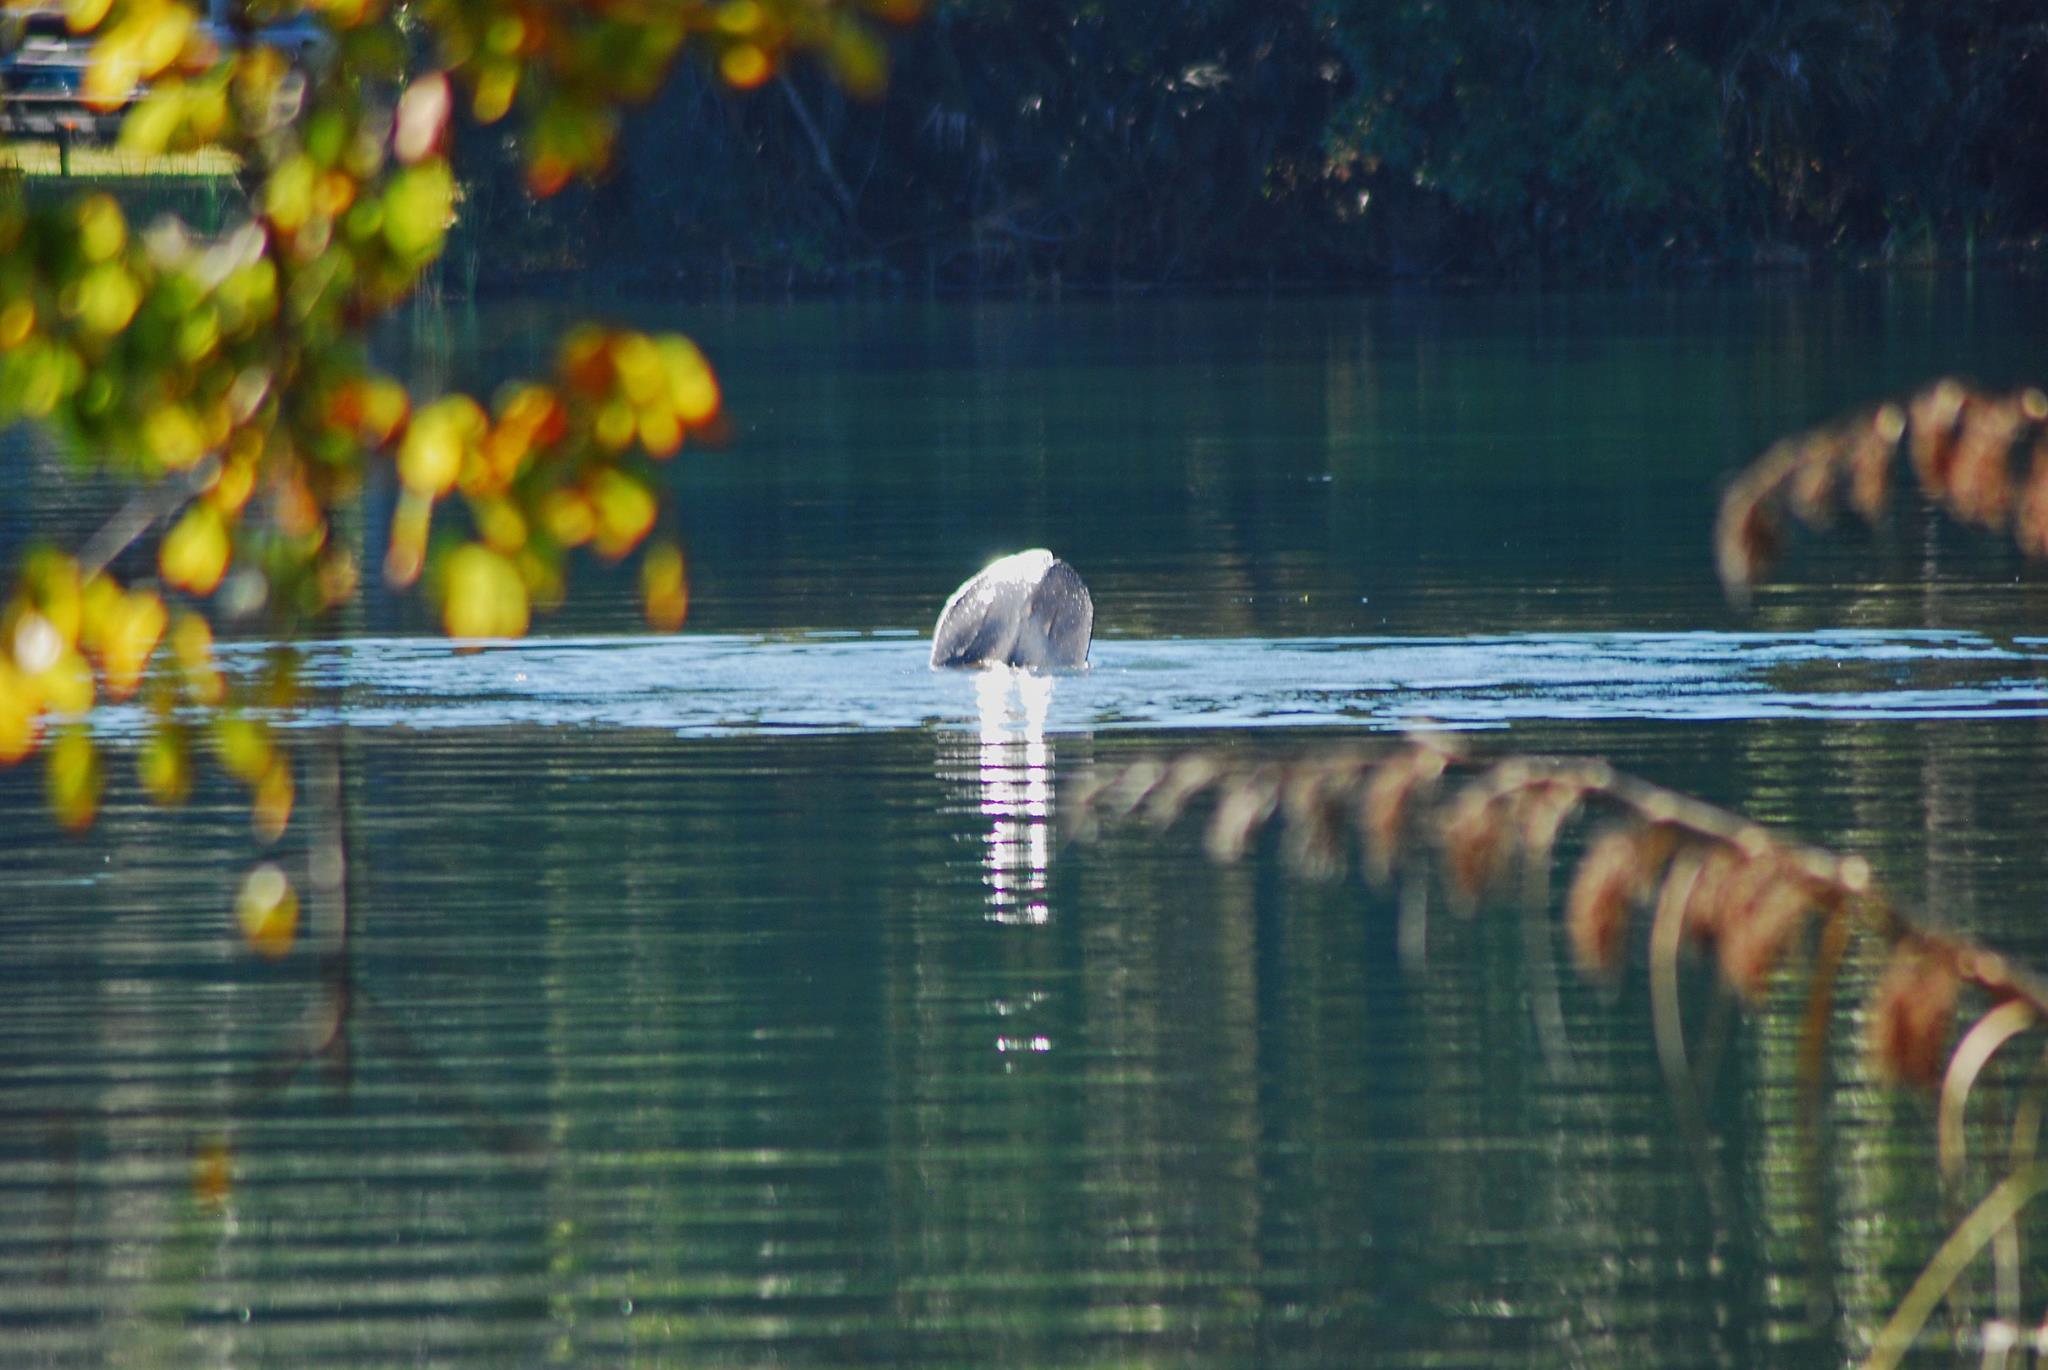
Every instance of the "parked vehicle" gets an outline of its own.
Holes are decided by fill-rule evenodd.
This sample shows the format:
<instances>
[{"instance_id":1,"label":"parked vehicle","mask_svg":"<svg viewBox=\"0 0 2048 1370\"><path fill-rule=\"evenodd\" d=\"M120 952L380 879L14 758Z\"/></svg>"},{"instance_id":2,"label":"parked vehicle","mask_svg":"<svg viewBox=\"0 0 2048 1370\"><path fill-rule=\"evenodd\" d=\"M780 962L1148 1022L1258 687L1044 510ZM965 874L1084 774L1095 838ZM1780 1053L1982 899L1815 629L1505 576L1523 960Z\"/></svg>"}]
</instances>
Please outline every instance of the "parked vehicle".
<instances>
[{"instance_id":1,"label":"parked vehicle","mask_svg":"<svg viewBox=\"0 0 2048 1370\"><path fill-rule=\"evenodd\" d=\"M127 109L147 93L147 86L138 84L113 111L90 108L82 96L94 38L70 31L62 8L36 8L0 11L0 133L20 136L110 138L117 132ZM265 27L256 33L255 42L281 50L289 59L294 71L280 92L280 104L294 107L306 72L325 60L333 45L324 28L302 19ZM199 51L213 53L235 49L242 39L236 29L214 18L198 24Z\"/></svg>"},{"instance_id":2,"label":"parked vehicle","mask_svg":"<svg viewBox=\"0 0 2048 1370\"><path fill-rule=\"evenodd\" d=\"M118 109L108 111L87 106L82 95L93 40L70 31L62 9L9 10L0 24L0 132L16 135L107 138L117 131L126 107L143 93L139 86Z\"/></svg>"}]
</instances>

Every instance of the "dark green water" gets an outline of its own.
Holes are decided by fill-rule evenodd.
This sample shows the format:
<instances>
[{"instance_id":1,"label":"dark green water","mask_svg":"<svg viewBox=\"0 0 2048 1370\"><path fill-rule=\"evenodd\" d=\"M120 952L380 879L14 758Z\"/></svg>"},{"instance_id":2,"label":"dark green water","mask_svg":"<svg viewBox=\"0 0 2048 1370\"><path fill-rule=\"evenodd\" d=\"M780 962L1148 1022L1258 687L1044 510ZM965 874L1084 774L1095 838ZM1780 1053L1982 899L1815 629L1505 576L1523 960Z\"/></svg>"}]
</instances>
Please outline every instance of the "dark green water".
<instances>
[{"instance_id":1,"label":"dark green water","mask_svg":"<svg viewBox=\"0 0 2048 1370\"><path fill-rule=\"evenodd\" d=\"M1064 797L1083 770L1201 746L1280 753L1434 717L1493 747L1585 751L1869 856L1902 896L2047 964L2038 776L2048 753L2048 596L2011 552L1920 519L1803 548L1747 618L1721 604L1706 558L1716 484L1775 434L1942 372L2048 380L2048 290L2035 282L1899 280L1809 290L983 305L834 304L639 311L701 338L726 379L734 437L674 468L696 605L679 639L638 637L626 586L601 574L530 644L456 657L417 606L372 599L348 640L315 646L297 734L310 758L343 730L354 914L340 1050L293 1070L290 1047L343 1003L324 921L278 966L243 951L225 910L256 849L237 793L216 780L179 813L151 809L121 771L90 839L59 838L41 814L34 766L0 779L0 1364L622 1365L1833 1365L1857 1356L1955 1216L1932 1178L1932 1103L1874 1088L1861 1062L1859 962L1838 1021L1822 1163L1807 1164L1795 1084L1797 987L1722 1022L1703 1159L1678 1124L1653 1052L1640 963L1619 986L1561 985L1569 1064L1541 1051L1520 916L1432 914L1426 964L1403 969L1392 908L1357 883L1302 884L1270 859L1210 868L1195 830L1063 840ZM924 670L921 636L951 586L994 553L1043 542L1082 568L1098 603L1096 669L1025 699ZM423 316L384 345L425 381L484 386L541 356L567 305ZM19 433L0 446L0 549L89 529L97 513ZM1933 1361L1966 1360L1990 1301L1981 1272L1929 1337ZM226 1198L194 1192L195 1160L226 1144ZM110 709L94 721L118 752L134 720ZM1704 975L1687 990L1694 1022L1716 1019Z\"/></svg>"}]
</instances>

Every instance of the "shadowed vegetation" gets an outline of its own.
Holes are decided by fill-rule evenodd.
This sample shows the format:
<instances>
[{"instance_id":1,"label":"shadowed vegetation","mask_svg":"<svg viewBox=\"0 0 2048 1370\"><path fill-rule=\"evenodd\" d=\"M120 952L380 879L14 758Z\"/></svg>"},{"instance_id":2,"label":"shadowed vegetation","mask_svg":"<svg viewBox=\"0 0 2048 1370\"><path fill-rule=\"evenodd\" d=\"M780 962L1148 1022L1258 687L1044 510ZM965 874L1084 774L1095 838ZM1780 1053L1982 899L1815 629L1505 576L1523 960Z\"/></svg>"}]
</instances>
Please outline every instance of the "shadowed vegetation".
<instances>
[{"instance_id":1,"label":"shadowed vegetation","mask_svg":"<svg viewBox=\"0 0 2048 1370\"><path fill-rule=\"evenodd\" d=\"M783 70L738 101L716 98L711 77L688 73L624 128L617 175L535 210L520 190L516 148L477 148L503 170L479 177L459 256L486 283L566 268L715 288L861 283L944 288L1149 285L1485 273L1657 271L1727 264L1786 266L1831 259L1914 261L2025 249L2048 230L2047 26L2033 7L2000 2L1931 6L1896 0L1804 0L1800 3L1515 5L1344 0L1180 0L1157 6L940 0L925 22L895 37L889 100L865 104L804 69Z\"/></svg>"}]
</instances>

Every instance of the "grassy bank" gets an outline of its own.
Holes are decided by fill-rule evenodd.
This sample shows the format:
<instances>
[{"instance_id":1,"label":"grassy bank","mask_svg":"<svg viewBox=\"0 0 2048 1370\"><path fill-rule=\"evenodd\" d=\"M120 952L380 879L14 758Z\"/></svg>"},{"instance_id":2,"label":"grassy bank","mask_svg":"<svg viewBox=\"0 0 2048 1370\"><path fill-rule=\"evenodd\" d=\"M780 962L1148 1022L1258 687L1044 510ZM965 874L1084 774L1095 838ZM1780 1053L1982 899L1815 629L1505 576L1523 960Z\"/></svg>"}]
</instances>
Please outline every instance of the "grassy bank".
<instances>
[{"instance_id":1,"label":"grassy bank","mask_svg":"<svg viewBox=\"0 0 2048 1370\"><path fill-rule=\"evenodd\" d=\"M102 144L74 143L67 151L54 140L18 140L0 143L0 182L7 183L5 193L17 193L31 200L67 196L87 190L103 190L117 197L133 219L144 224L163 213L174 213L200 232L216 232L245 205L236 158L216 148L172 155L145 155Z\"/></svg>"}]
</instances>

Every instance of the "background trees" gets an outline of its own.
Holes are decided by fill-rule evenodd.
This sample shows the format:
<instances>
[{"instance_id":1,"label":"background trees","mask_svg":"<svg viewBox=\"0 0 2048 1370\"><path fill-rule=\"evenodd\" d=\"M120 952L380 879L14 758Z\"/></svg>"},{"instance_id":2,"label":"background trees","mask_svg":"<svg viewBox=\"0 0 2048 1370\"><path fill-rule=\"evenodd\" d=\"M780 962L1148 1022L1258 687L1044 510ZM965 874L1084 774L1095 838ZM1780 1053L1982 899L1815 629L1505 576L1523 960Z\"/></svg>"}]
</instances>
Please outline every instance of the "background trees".
<instances>
[{"instance_id":1,"label":"background trees","mask_svg":"<svg viewBox=\"0 0 2048 1370\"><path fill-rule=\"evenodd\" d=\"M1903 0L1802 0L1798 3L1575 3L1531 9L1487 0L1369 4L1356 0L1184 0L1139 11L1079 1L945 0L895 40L890 99L863 105L815 71L792 69L735 102L708 99L707 77L688 76L625 129L634 173L554 206L540 225L510 196L477 220L479 245L516 228L530 243L524 260L470 248L480 274L501 280L560 261L596 262L573 244L603 241L603 260L638 275L705 286L867 282L943 287L1176 282L1669 267L1840 254L1891 258L1972 251L2034 237L2048 224L2042 132L2048 28L2025 4L1924 5Z\"/></svg>"}]
</instances>

